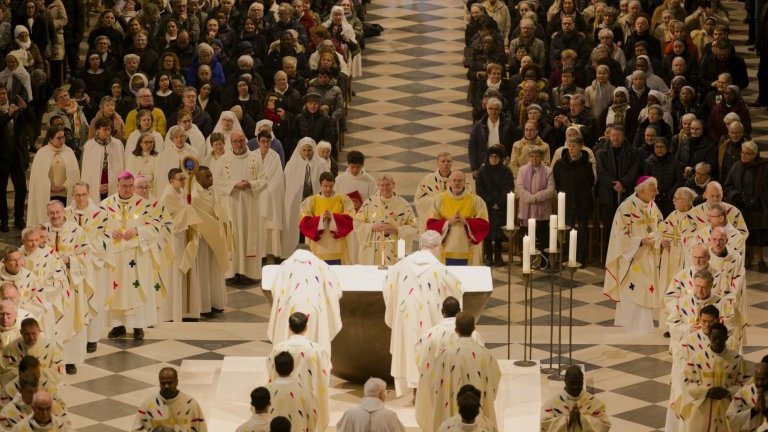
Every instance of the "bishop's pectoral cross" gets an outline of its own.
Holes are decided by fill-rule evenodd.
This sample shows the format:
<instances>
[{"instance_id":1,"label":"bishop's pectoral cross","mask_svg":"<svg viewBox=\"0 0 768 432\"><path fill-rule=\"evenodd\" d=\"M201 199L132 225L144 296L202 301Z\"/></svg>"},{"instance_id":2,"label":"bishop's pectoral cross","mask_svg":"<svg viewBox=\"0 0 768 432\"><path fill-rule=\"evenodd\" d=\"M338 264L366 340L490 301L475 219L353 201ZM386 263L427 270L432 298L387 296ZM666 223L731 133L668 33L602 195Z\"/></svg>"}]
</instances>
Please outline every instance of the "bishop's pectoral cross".
<instances>
[{"instance_id":1,"label":"bishop's pectoral cross","mask_svg":"<svg viewBox=\"0 0 768 432\"><path fill-rule=\"evenodd\" d=\"M678 225L674 225L671 233L667 231L666 230L663 234L663 238L670 240L671 244L676 247L680 246L680 242L681 238L679 226Z\"/></svg>"}]
</instances>

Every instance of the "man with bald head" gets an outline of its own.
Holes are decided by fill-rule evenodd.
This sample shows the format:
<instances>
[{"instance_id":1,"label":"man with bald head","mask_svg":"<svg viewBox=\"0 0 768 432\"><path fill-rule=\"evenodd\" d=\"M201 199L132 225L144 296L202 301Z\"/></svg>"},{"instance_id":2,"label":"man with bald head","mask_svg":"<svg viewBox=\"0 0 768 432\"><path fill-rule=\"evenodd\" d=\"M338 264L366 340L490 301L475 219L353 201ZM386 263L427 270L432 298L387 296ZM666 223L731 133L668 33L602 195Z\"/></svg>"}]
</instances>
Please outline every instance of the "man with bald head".
<instances>
[{"instance_id":1,"label":"man with bald head","mask_svg":"<svg viewBox=\"0 0 768 432\"><path fill-rule=\"evenodd\" d=\"M431 212L435 197L439 194L447 190L449 186L449 178L452 171L453 156L448 152L440 152L437 156L437 170L427 175L421 179L414 194L414 205L418 214L418 221L419 233L423 232L426 228L426 222ZM464 186L471 192L472 190L471 183Z\"/></svg>"},{"instance_id":2,"label":"man with bald head","mask_svg":"<svg viewBox=\"0 0 768 432\"><path fill-rule=\"evenodd\" d=\"M713 229L709 241L709 248L711 257L710 264L713 269L720 272L721 282L718 295L724 298L726 304L731 311L722 311L723 313L732 315L731 334L728 345L739 351L746 341L747 307L745 270L743 256L729 247L725 228L718 227Z\"/></svg>"},{"instance_id":3,"label":"man with bald head","mask_svg":"<svg viewBox=\"0 0 768 432\"><path fill-rule=\"evenodd\" d=\"M586 432L607 432L612 426L604 403L584 389L584 376L582 370L577 366L573 365L566 368L564 381L565 385L564 390L554 395L542 405L541 424L541 431L564 432L575 430L580 430Z\"/></svg>"},{"instance_id":4,"label":"man with bald head","mask_svg":"<svg viewBox=\"0 0 768 432\"><path fill-rule=\"evenodd\" d=\"M766 421L768 418L768 404L766 400L768 385L768 356L764 356L755 366L753 378L747 381L743 387L735 394L726 414L727 420L731 431L756 431L762 426L767 426Z\"/></svg>"},{"instance_id":5,"label":"man with bald head","mask_svg":"<svg viewBox=\"0 0 768 432\"><path fill-rule=\"evenodd\" d=\"M706 225L709 221L708 211L711 205L719 203L725 206L728 223L738 230L746 239L749 235L749 231L744 218L740 210L731 204L722 201L724 195L722 185L716 181L711 181L706 185L703 196L706 201L695 207L692 212L697 222L700 226Z\"/></svg>"},{"instance_id":6,"label":"man with bald head","mask_svg":"<svg viewBox=\"0 0 768 432\"><path fill-rule=\"evenodd\" d=\"M694 240L695 243L704 244L709 244L710 237L714 229L720 227L724 229L727 237L727 245L728 249L744 257L746 250L746 237L730 223L727 218L727 210L723 203L715 203L710 205L707 211L708 220L706 224L701 225Z\"/></svg>"},{"instance_id":7,"label":"man with bald head","mask_svg":"<svg viewBox=\"0 0 768 432\"><path fill-rule=\"evenodd\" d=\"M262 235L263 230L259 229L260 219L253 214L254 209L258 209L259 195L267 186L266 176L261 166L261 162L258 152L250 152L246 145L246 136L240 131L232 131L230 138L233 153L226 153L223 157L222 166L229 168L223 171L222 176L215 179L218 189L225 191L229 197L230 213L233 221L235 247L231 257L231 265L226 275L234 282L242 284L250 283L261 278L261 261L264 256L265 240Z\"/></svg>"},{"instance_id":8,"label":"man with bald head","mask_svg":"<svg viewBox=\"0 0 768 432\"><path fill-rule=\"evenodd\" d=\"M699 244L693 247L691 254L692 262L690 266L677 273L668 285L663 298L665 313L665 319L671 314L675 312L679 299L694 292L694 277L699 271L708 270L713 276L713 285L712 289L715 294L720 295L724 289L720 285L725 282L727 288L728 281L721 280L719 271L710 266L710 251L708 247L704 245ZM678 345L675 341L670 341L670 346L674 351Z\"/></svg>"},{"instance_id":9,"label":"man with bald head","mask_svg":"<svg viewBox=\"0 0 768 432\"><path fill-rule=\"evenodd\" d=\"M482 243L490 229L488 212L485 202L479 197L466 189L466 181L464 173L460 171L455 171L450 174L448 190L439 194L435 197L430 216L427 222L427 229L440 233L443 239L443 260L446 265L480 265Z\"/></svg>"}]
</instances>

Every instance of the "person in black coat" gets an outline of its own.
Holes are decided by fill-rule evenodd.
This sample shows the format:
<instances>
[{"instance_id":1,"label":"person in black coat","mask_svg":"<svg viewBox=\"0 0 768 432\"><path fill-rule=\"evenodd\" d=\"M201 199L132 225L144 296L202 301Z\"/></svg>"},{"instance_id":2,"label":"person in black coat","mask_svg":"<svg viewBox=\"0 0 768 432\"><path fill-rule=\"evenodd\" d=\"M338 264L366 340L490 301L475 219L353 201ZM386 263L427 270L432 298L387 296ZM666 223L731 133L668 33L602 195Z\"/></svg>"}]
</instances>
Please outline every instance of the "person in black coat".
<instances>
[{"instance_id":1,"label":"person in black coat","mask_svg":"<svg viewBox=\"0 0 768 432\"><path fill-rule=\"evenodd\" d=\"M665 218L675 209L673 199L675 191L685 183L682 166L669 151L669 144L668 140L662 137L658 137L654 142L653 153L645 159L643 174L656 178L658 183L658 194L655 200L659 209Z\"/></svg>"},{"instance_id":2,"label":"person in black coat","mask_svg":"<svg viewBox=\"0 0 768 432\"><path fill-rule=\"evenodd\" d=\"M639 176L642 163L637 152L626 139L623 127L616 125L611 130L610 145L596 154L597 170L597 183L596 187L600 213L600 217L604 225L603 236L603 244L607 246L614 216L619 204L633 193L636 180Z\"/></svg>"},{"instance_id":3,"label":"person in black coat","mask_svg":"<svg viewBox=\"0 0 768 432\"><path fill-rule=\"evenodd\" d=\"M294 148L299 139L309 137L315 140L315 142L326 141L332 145L332 157L338 160L337 131L334 122L329 115L320 111L321 97L318 93L310 92L305 97L305 106L302 112L296 116L292 127L294 134L291 148Z\"/></svg>"},{"instance_id":4,"label":"person in black coat","mask_svg":"<svg viewBox=\"0 0 768 432\"><path fill-rule=\"evenodd\" d=\"M70 76L76 76L79 66L79 47L82 40L86 26L87 14L84 0L70 0L63 2L68 20L64 28L65 54L69 69Z\"/></svg>"},{"instance_id":5,"label":"person in black coat","mask_svg":"<svg viewBox=\"0 0 768 432\"><path fill-rule=\"evenodd\" d=\"M704 133L703 121L697 119L691 122L691 136L685 140L679 147L676 154L676 158L684 168L685 177L688 178L692 176L696 165L700 162L707 162L712 168L712 174L718 173L718 150L717 145L709 141Z\"/></svg>"},{"instance_id":6,"label":"person in black coat","mask_svg":"<svg viewBox=\"0 0 768 432\"><path fill-rule=\"evenodd\" d=\"M732 43L726 40L719 40L713 47L713 54L706 56L701 60L700 73L702 86L705 88L714 81L718 80L719 73L724 72L730 73L732 79L731 83L737 85L742 91L749 86L749 78L745 61L742 57L738 56Z\"/></svg>"},{"instance_id":7,"label":"person in black coat","mask_svg":"<svg viewBox=\"0 0 768 432\"><path fill-rule=\"evenodd\" d=\"M0 107L8 107L0 109L0 187L5 192L10 177L14 190L14 212L15 226L19 229L25 228L24 212L27 193L26 178L25 174L29 164L29 149L24 140L19 138L19 134L25 125L34 122L34 115L21 97L17 97L15 101L8 100L8 92L4 86L0 86ZM9 232L7 200L5 196L0 202L0 232Z\"/></svg>"},{"instance_id":8,"label":"person in black coat","mask_svg":"<svg viewBox=\"0 0 768 432\"><path fill-rule=\"evenodd\" d=\"M634 30L628 37L624 46L625 52L625 56L628 62L636 57L636 53L634 48L637 43L642 41L647 43L647 52L650 57L660 62L663 59L660 41L650 33L650 21L646 14L641 14L634 20Z\"/></svg>"},{"instance_id":9,"label":"person in black coat","mask_svg":"<svg viewBox=\"0 0 768 432\"><path fill-rule=\"evenodd\" d=\"M584 140L579 137L571 138L566 144L567 151L563 151L560 159L554 164L553 173L556 188L558 192L564 192L566 196L566 224L576 228L578 240L577 247L577 261L585 265L587 261L589 227L588 222L594 211L594 200L591 187L595 182L595 177L592 166L589 160L589 154L584 149Z\"/></svg>"},{"instance_id":10,"label":"person in black coat","mask_svg":"<svg viewBox=\"0 0 768 432\"><path fill-rule=\"evenodd\" d=\"M474 124L469 138L468 149L468 153L471 171L475 177L482 164L487 158L487 152L489 147L495 144L499 144L505 147L507 154L510 154L515 130L514 126L508 117L501 115L502 102L495 98L490 98L486 103L486 114L478 121ZM490 127L491 123L497 126L497 140L492 139Z\"/></svg>"},{"instance_id":11,"label":"person in black coat","mask_svg":"<svg viewBox=\"0 0 768 432\"><path fill-rule=\"evenodd\" d=\"M507 238L501 229L506 223L507 202L506 195L514 189L514 180L511 170L502 162L507 154L503 146L499 145L492 145L488 149L484 164L479 168L476 180L477 194L485 201L488 212L490 227L490 231L483 244L484 256L484 265L501 267L505 264L502 258L502 242Z\"/></svg>"}]
</instances>

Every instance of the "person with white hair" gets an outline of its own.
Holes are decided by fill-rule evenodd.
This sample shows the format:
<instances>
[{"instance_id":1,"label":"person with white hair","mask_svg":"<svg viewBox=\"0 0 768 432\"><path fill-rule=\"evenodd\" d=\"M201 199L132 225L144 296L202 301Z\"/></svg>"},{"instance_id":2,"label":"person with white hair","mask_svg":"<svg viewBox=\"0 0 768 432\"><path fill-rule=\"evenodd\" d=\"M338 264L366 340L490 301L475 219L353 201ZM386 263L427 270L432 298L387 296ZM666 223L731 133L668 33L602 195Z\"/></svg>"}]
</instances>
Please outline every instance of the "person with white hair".
<instances>
[{"instance_id":1,"label":"person with white hair","mask_svg":"<svg viewBox=\"0 0 768 432\"><path fill-rule=\"evenodd\" d=\"M6 249L2 254L2 259L0 269L0 281L2 285L3 298L10 298L20 307L22 307L38 321L47 335L54 336L55 315L50 304L43 296L35 296L37 283L34 274L22 265L22 254L17 248ZM6 286L9 285L15 290L15 294ZM11 297L6 296L8 292L12 292Z\"/></svg>"},{"instance_id":2,"label":"person with white hair","mask_svg":"<svg viewBox=\"0 0 768 432\"><path fill-rule=\"evenodd\" d=\"M378 192L365 201L355 216L354 227L360 249L358 256L358 263L369 265L375 264L392 265L397 262L397 244L400 239L404 239L406 246L406 252L410 250L413 241L418 233L415 214L410 204L395 192L395 180L390 174L382 174L377 181Z\"/></svg>"},{"instance_id":3,"label":"person with white hair","mask_svg":"<svg viewBox=\"0 0 768 432\"><path fill-rule=\"evenodd\" d=\"M173 168L179 168L183 160L188 157L200 158L205 155L201 155L189 144L187 133L182 126L172 126L167 135L171 138L170 142L166 142L165 148L157 157L155 164L155 171L153 177L154 189L155 193L159 195L163 193L169 184L168 177L169 170Z\"/></svg>"},{"instance_id":4,"label":"person with white hair","mask_svg":"<svg viewBox=\"0 0 768 432\"><path fill-rule=\"evenodd\" d=\"M659 226L659 230L662 237L661 245L662 249L659 282L662 287L666 287L675 275L688 265L688 250L692 246L698 228L698 224L691 210L696 195L694 191L686 187L680 187L675 192L672 199L675 210L671 212Z\"/></svg>"},{"instance_id":5,"label":"person with white hair","mask_svg":"<svg viewBox=\"0 0 768 432\"><path fill-rule=\"evenodd\" d=\"M625 327L628 333L647 333L653 330L653 311L659 306L664 288L658 285L658 264L661 240L658 231L658 227L663 218L654 200L658 192L657 180L652 177L641 177L637 182L634 193L620 204L614 216L608 246L603 293L616 303L615 325Z\"/></svg>"},{"instance_id":6,"label":"person with white hair","mask_svg":"<svg viewBox=\"0 0 768 432\"><path fill-rule=\"evenodd\" d=\"M385 315L385 322L392 330L389 350L392 355L391 374L394 378L397 396L404 395L408 388L416 389L419 381L419 371L414 347L423 333L440 322L442 318L441 310L443 301L448 297L462 299L461 282L439 261L442 238L440 233L428 229L420 237L420 250L411 254L398 263L389 267L386 278L383 293L386 308Z\"/></svg>"},{"instance_id":7,"label":"person with white hair","mask_svg":"<svg viewBox=\"0 0 768 432\"><path fill-rule=\"evenodd\" d=\"M0 300L0 349L1 349L9 345L15 340L21 337L20 330L20 320L17 319L18 315L18 306L10 299Z\"/></svg>"},{"instance_id":8,"label":"person with white hair","mask_svg":"<svg viewBox=\"0 0 768 432\"><path fill-rule=\"evenodd\" d=\"M708 213L711 206L715 204L719 204L725 207L728 224L733 226L737 230L746 238L749 236L749 230L742 213L740 209L733 205L723 201L724 193L721 183L714 181L710 181L706 183L702 196L706 200L692 209L692 213L700 227L709 223L709 218Z\"/></svg>"},{"instance_id":9,"label":"person with white hair","mask_svg":"<svg viewBox=\"0 0 768 432\"><path fill-rule=\"evenodd\" d=\"M405 428L398 418L396 413L385 406L387 385L381 378L369 378L364 385L364 395L361 401L360 405L347 410L339 421L336 426L337 431L342 432L404 432Z\"/></svg>"},{"instance_id":10,"label":"person with white hair","mask_svg":"<svg viewBox=\"0 0 768 432\"><path fill-rule=\"evenodd\" d=\"M694 242L700 244L708 244L714 229L719 227L724 229L727 237L727 246L730 251L745 257L746 253L746 237L729 222L727 218L727 208L721 203L715 203L710 205L706 213L707 217L706 222L700 223Z\"/></svg>"}]
</instances>

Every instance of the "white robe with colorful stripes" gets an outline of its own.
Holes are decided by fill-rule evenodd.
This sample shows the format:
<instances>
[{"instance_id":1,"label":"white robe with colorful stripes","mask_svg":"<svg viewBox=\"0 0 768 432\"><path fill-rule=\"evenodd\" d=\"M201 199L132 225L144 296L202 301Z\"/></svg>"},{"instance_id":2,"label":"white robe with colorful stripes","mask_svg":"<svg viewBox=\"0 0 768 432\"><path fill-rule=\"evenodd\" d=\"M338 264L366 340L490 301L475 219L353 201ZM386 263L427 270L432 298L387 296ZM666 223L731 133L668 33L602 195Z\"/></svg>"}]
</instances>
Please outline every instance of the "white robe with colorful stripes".
<instances>
[{"instance_id":1,"label":"white robe with colorful stripes","mask_svg":"<svg viewBox=\"0 0 768 432\"><path fill-rule=\"evenodd\" d=\"M541 424L541 432L570 432L574 431L593 432L606 432L610 430L611 424L609 417L606 412L605 404L593 395L583 390L579 396L574 398L563 390L558 394L552 397L542 405ZM571 428L568 424L570 411L574 405L579 408L581 429L577 427Z\"/></svg>"}]
</instances>

